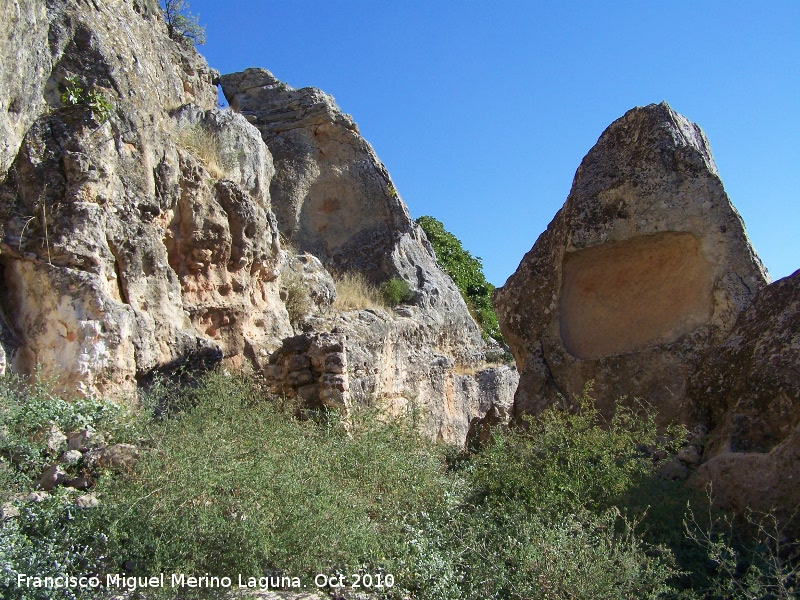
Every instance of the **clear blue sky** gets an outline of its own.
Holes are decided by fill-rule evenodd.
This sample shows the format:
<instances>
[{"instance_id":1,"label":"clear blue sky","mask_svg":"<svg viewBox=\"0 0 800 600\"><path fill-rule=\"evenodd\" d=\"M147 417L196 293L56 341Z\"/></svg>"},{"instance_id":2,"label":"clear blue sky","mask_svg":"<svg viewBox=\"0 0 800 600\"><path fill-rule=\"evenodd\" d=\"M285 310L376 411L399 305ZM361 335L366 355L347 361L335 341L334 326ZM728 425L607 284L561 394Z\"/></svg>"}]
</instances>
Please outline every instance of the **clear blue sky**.
<instances>
[{"instance_id":1,"label":"clear blue sky","mask_svg":"<svg viewBox=\"0 0 800 600\"><path fill-rule=\"evenodd\" d=\"M390 172L413 217L428 214L440 219L474 255L482 257L488 280L501 286L566 199L577 166L605 128L632 107L664 100L706 131L728 195L743 216L751 241L775 280L800 267L800 2L673 1L581 2L398 0L304 0L191 0L191 7L207 30L207 44L199 48L212 66L225 74L252 66L264 67L294 87L315 86L333 95L344 112L351 114Z\"/></svg>"}]
</instances>

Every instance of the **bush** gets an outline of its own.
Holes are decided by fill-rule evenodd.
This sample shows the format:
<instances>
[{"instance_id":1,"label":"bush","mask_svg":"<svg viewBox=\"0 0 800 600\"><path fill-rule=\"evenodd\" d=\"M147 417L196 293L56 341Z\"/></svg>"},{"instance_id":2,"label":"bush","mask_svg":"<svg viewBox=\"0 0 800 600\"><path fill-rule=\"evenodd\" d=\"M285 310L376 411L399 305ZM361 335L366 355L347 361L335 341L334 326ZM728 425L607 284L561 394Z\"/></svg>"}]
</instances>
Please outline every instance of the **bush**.
<instances>
[{"instance_id":1,"label":"bush","mask_svg":"<svg viewBox=\"0 0 800 600\"><path fill-rule=\"evenodd\" d=\"M98 529L94 516L89 511L76 508L68 492L60 490L38 502L18 503L19 515L2 523L0 527L0 597L9 600L31 600L35 599L70 600L108 597L106 590L89 588L79 589L31 589L17 586L17 574L22 573L43 578L62 576L66 573L78 576L87 576L99 574L107 544L107 537L102 528Z\"/></svg>"},{"instance_id":2,"label":"bush","mask_svg":"<svg viewBox=\"0 0 800 600\"><path fill-rule=\"evenodd\" d=\"M352 411L344 423L336 413L322 413L300 420L293 402L266 398L252 380L216 372L195 379L192 385L178 389L161 380L152 392L161 409L158 420L147 407L138 419L95 401L66 402L41 385L27 388L7 378L0 380L0 431L4 436L1 474L20 473L22 486L47 458L35 434L43 424L107 426L137 442L143 451L136 468L125 476L101 478L95 489L100 507L77 511L67 492L56 492L40 504L14 500L20 514L0 522L0 595L5 598L90 598L87 591L17 589L15 573L125 573L143 576L164 573L259 576L266 572L291 574L312 588L316 573L392 573L396 585L369 595L376 600L410 598L421 600L541 598L784 598L796 593L798 563L778 531L762 526L754 544L739 544L730 523L711 515L709 525L700 526L682 484L661 479L637 445L658 445L652 412L620 406L614 419L604 420L585 393L569 411L551 408L529 422L527 430L495 431L494 443L470 455L423 440L405 420L392 421L366 409Z\"/></svg>"},{"instance_id":3,"label":"bush","mask_svg":"<svg viewBox=\"0 0 800 600\"><path fill-rule=\"evenodd\" d=\"M95 89L86 90L79 81L77 77L69 77L61 87L61 101L64 106L73 106L84 105L89 107L93 116L100 125L106 122L111 116L113 109L113 105L102 93Z\"/></svg>"},{"instance_id":4,"label":"bush","mask_svg":"<svg viewBox=\"0 0 800 600\"><path fill-rule=\"evenodd\" d=\"M21 500L31 489L44 468L56 461L59 452L48 448L47 439L51 427L55 427L65 434L83 428L102 430L108 442L118 439L136 439L139 423L136 414L125 408L95 399L77 398L70 400L53 393L53 382L7 375L0 379L0 503L15 507L20 514L0 523L0 596L7 599L54 598L90 598L103 595L103 590L28 589L16 587L17 572L40 576L58 576L67 573L91 574L99 572L103 562L107 538L105 525L98 526L90 512L78 509L74 504L71 490L57 489L39 502L26 502Z\"/></svg>"},{"instance_id":5,"label":"bush","mask_svg":"<svg viewBox=\"0 0 800 600\"><path fill-rule=\"evenodd\" d=\"M411 302L415 298L415 293L407 282L403 279L399 277L394 277L380 285L380 291L387 306L395 306Z\"/></svg>"},{"instance_id":6,"label":"bush","mask_svg":"<svg viewBox=\"0 0 800 600\"><path fill-rule=\"evenodd\" d=\"M109 437L125 437L135 430L133 416L125 407L89 398L77 398L68 400L53 393L54 382L7 375L0 379L0 459L7 467L3 476L16 482L12 487L0 487L0 501L7 500L11 493L29 487L45 468L56 460L57 454L46 446L49 429L54 426L65 434L82 428L101 429L110 432Z\"/></svg>"},{"instance_id":7,"label":"bush","mask_svg":"<svg viewBox=\"0 0 800 600\"><path fill-rule=\"evenodd\" d=\"M461 293L474 319L481 327L485 336L492 338L505 346L490 296L495 287L486 280L480 257L474 257L464 249L460 241L451 233L445 230L441 222L431 216L422 216L415 221L423 229L435 252L437 261L442 270L451 277Z\"/></svg>"},{"instance_id":8,"label":"bush","mask_svg":"<svg viewBox=\"0 0 800 600\"><path fill-rule=\"evenodd\" d=\"M103 497L115 561L133 563L139 573L173 572L260 575L267 569L284 571L311 581L318 572L355 572L360 568L398 573L408 564L407 530L419 528L420 514L436 514L452 503L454 483L444 472L443 457L402 423L388 423L356 414L346 431L332 414L320 422L292 419L292 408L261 398L251 383L241 378L212 374L195 390L185 391L193 400L182 403L191 407L154 429L155 451L148 454L132 478L115 481Z\"/></svg>"}]
</instances>

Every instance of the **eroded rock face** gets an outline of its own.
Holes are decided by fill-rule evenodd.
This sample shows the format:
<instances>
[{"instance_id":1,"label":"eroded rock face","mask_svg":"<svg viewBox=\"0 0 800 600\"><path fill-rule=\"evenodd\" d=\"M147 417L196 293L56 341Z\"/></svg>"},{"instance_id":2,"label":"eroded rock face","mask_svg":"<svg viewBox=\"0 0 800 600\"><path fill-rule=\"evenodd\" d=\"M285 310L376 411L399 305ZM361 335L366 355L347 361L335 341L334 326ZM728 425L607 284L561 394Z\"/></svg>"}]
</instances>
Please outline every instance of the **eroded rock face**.
<instances>
[{"instance_id":1,"label":"eroded rock face","mask_svg":"<svg viewBox=\"0 0 800 600\"><path fill-rule=\"evenodd\" d=\"M473 361L483 348L480 333L456 287L437 265L433 251L420 228L413 222L388 173L367 141L361 137L351 117L342 113L331 97L315 88L291 89L264 69L248 69L242 72L221 76L222 88L231 106L257 127L274 157L276 173L270 188L273 207L281 234L299 250L315 255L330 269L342 272L358 270L378 285L396 275L405 279L417 293L414 303L427 309L425 314L439 322L442 334L453 349L461 353L458 360Z\"/></svg>"},{"instance_id":2,"label":"eroded rock face","mask_svg":"<svg viewBox=\"0 0 800 600\"><path fill-rule=\"evenodd\" d=\"M441 334L436 322L425 318L423 308L404 306L393 311L377 310L356 310L311 317L306 321L309 332L285 340L281 349L272 355L262 371L273 391L286 397L300 397L308 406L335 409L346 415L353 406L373 406L390 415L410 417L422 433L432 439L463 446L473 421L481 421L491 412L493 425L507 423L519 376L513 367L482 365L470 369L458 368L453 358L454 352L442 347L436 338Z\"/></svg>"},{"instance_id":3,"label":"eroded rock face","mask_svg":"<svg viewBox=\"0 0 800 600\"><path fill-rule=\"evenodd\" d=\"M32 372L40 364L45 375L59 376L64 387L90 393L117 394L134 389L139 376L170 363L195 357L205 361L273 350L291 331L285 309L278 298L277 269L280 259L276 222L269 211L269 180L273 173L271 157L255 129L237 114L216 110L215 76L194 49L169 39L156 2L132 0L110 3L32 1L5 3L2 34L20 54L0 64L0 80L15 82L0 91L3 99L20 106L0 123L6 135L0 158L1 297L8 333L2 337L15 371ZM109 120L104 120L83 101L63 107L60 91L68 77L75 77L83 89L101 93L114 105ZM225 172L214 172L199 150L182 142L185 129L194 125L208 132L229 155L220 157Z\"/></svg>"},{"instance_id":4,"label":"eroded rock face","mask_svg":"<svg viewBox=\"0 0 800 600\"><path fill-rule=\"evenodd\" d=\"M411 303L392 310L331 310L326 278L313 274L319 269L309 262L287 261L283 277L288 300L292 285L302 282L309 289L311 301L297 324L303 336L286 340L281 350L262 367L275 392L303 398L309 404L347 410L354 405L378 405L392 414L413 413L427 436L463 445L471 420L483 418L493 408L502 421L508 414L508 401L517 384L517 371L504 367L491 368L476 375L468 374L484 365L485 343L453 281L441 271L424 233L413 221L385 169L350 117L341 112L331 97L314 88L293 90L262 69L252 69L221 77L222 86L231 106L257 127L274 157L276 173L269 189L280 232L298 251L315 256L330 271L357 271L376 284L401 276L415 292Z\"/></svg>"},{"instance_id":5,"label":"eroded rock face","mask_svg":"<svg viewBox=\"0 0 800 600\"><path fill-rule=\"evenodd\" d=\"M568 200L504 286L494 295L500 326L520 369L521 382L515 400L515 413L535 413L557 400L558 393L570 397L579 393L587 380L594 380L600 408L609 413L616 398L626 395L644 398L658 409L662 421L688 417L691 411L685 406L686 382L706 350L726 338L739 314L766 283L765 271L746 238L742 221L725 194L707 140L700 129L664 103L631 110L609 127L579 165Z\"/></svg>"},{"instance_id":6,"label":"eroded rock face","mask_svg":"<svg viewBox=\"0 0 800 600\"><path fill-rule=\"evenodd\" d=\"M741 510L748 506L754 510L766 512L775 507L786 522L800 503L800 367L800 271L765 287L738 320L729 337L709 353L698 372L691 378L687 393L695 409L695 418L712 427L707 441L703 464L692 479L699 487L712 481L714 494L723 504ZM794 523L794 530L800 533L800 524Z\"/></svg>"}]
</instances>

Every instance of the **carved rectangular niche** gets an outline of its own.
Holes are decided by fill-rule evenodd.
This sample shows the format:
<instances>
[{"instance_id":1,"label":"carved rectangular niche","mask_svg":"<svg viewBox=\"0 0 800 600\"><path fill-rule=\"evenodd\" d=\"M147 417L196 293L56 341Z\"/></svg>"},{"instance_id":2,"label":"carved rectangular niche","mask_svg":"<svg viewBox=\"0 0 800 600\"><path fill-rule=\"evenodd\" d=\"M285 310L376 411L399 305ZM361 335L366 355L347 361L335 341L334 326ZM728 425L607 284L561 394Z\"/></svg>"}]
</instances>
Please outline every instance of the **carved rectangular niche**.
<instances>
[{"instance_id":1,"label":"carved rectangular niche","mask_svg":"<svg viewBox=\"0 0 800 600\"><path fill-rule=\"evenodd\" d=\"M574 252L564 257L563 280L559 304L559 322L561 338L567 350L578 358L592 359L629 352L654 344L669 343L709 322L712 311L712 268L702 253L698 239L691 233L665 233L638 237L627 241L610 243Z\"/></svg>"}]
</instances>

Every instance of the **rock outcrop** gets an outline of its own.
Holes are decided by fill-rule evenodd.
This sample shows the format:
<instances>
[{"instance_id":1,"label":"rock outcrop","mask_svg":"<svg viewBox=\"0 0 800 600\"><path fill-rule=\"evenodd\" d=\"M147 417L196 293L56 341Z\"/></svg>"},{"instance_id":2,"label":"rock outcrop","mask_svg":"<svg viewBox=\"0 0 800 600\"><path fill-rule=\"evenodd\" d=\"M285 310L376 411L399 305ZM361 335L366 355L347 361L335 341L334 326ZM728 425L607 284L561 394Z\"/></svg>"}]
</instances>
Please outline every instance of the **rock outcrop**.
<instances>
[{"instance_id":1,"label":"rock outcrop","mask_svg":"<svg viewBox=\"0 0 800 600\"><path fill-rule=\"evenodd\" d=\"M269 190L281 235L299 251L316 256L326 268L336 273L358 272L377 285L395 277L403 278L415 294L411 303L391 310L314 311L302 324L303 335L286 340L280 352L272 356L263 369L275 392L304 398L307 402L346 410L353 404L379 405L391 413L415 413L424 432L434 438L463 444L471 421L484 417L496 402L495 413L506 416L508 401L516 386L517 376L513 369L484 365L486 345L455 284L437 265L435 255L422 230L412 220L389 175L352 120L337 107L331 97L314 88L294 90L263 69L252 69L220 77L222 88L232 108L257 127L274 158L276 173ZM312 297L328 298L327 288L307 262L294 278L305 281Z\"/></svg>"},{"instance_id":2,"label":"rock outcrop","mask_svg":"<svg viewBox=\"0 0 800 600\"><path fill-rule=\"evenodd\" d=\"M90 393L118 394L135 389L137 377L177 361L196 358L204 361L274 349L291 331L285 309L278 297L277 268L280 258L276 223L268 208L272 160L257 132L240 116L216 109L215 75L193 48L170 39L156 1L131 0L109 3L27 1L4 3L3 52L14 51L0 63L2 105L12 108L0 121L4 136L0 174L0 263L4 342L16 372L33 372L39 364L44 376L57 376L64 387ZM75 103L62 103L62 92L70 79L86 94L102 95L112 106L108 118L92 108L87 95L76 94ZM212 155L223 147L236 149L234 155L218 157L225 171L213 170L206 149L189 140L194 127L212 141Z\"/></svg>"},{"instance_id":3,"label":"rock outcrop","mask_svg":"<svg viewBox=\"0 0 800 600\"><path fill-rule=\"evenodd\" d=\"M725 193L707 141L701 129L663 103L633 109L609 126L579 166L567 201L504 286L493 295L501 330L517 361L521 379L515 402L515 413L536 413L559 398L579 394L587 380L594 380L599 408L612 412L615 400L624 395L640 397L657 408L662 421L687 417L691 411L685 403L687 380L707 350L727 338L738 316L767 282L766 273L747 240L742 221Z\"/></svg>"},{"instance_id":4,"label":"rock outcrop","mask_svg":"<svg viewBox=\"0 0 800 600\"><path fill-rule=\"evenodd\" d=\"M455 285L438 266L423 232L413 223L386 170L351 120L319 89L291 90L260 69L222 78L234 110L216 109L216 75L186 41L171 39L155 0L122 0L112 3L24 1L4 3L0 73L0 135L0 315L0 368L57 378L64 389L113 397L133 393L152 373L183 364L205 366L219 362L262 369L278 392L341 408L391 397L414 398L430 435L462 444L470 421L484 416L495 398L505 404L515 385L515 372L506 368L477 378L458 374L483 366L485 344ZM376 284L399 276L413 289L413 307L342 313L331 309L337 293L330 272L358 271ZM302 253L281 250L281 235ZM291 350L298 339L309 342L302 351ZM292 304L301 289L307 305Z\"/></svg>"},{"instance_id":5,"label":"rock outcrop","mask_svg":"<svg viewBox=\"0 0 800 600\"><path fill-rule=\"evenodd\" d=\"M690 380L686 395L696 409L695 418L711 427L704 454L704 462L690 481L699 487L711 482L714 496L724 505L743 513L746 507L764 513L776 508L776 515L796 534L800 534L800 523L795 513L800 505L800 270L792 275L769 285L759 293L750 307L741 315L729 337L709 353L698 372Z\"/></svg>"},{"instance_id":6,"label":"rock outcrop","mask_svg":"<svg viewBox=\"0 0 800 600\"><path fill-rule=\"evenodd\" d=\"M442 334L451 337L452 346L463 354L459 359L474 360L468 353L479 354L483 346L480 332L454 283L438 266L433 251L424 234L411 218L387 171L367 141L361 137L351 117L342 113L330 96L314 88L292 89L263 69L249 69L243 72L221 76L220 81L230 106L258 128L273 156L276 172L270 187L273 207L281 234L295 249L315 255L330 269L340 272L357 271L378 285L395 276L403 278L417 292L414 304L428 309L427 314L442 323Z\"/></svg>"}]
</instances>

